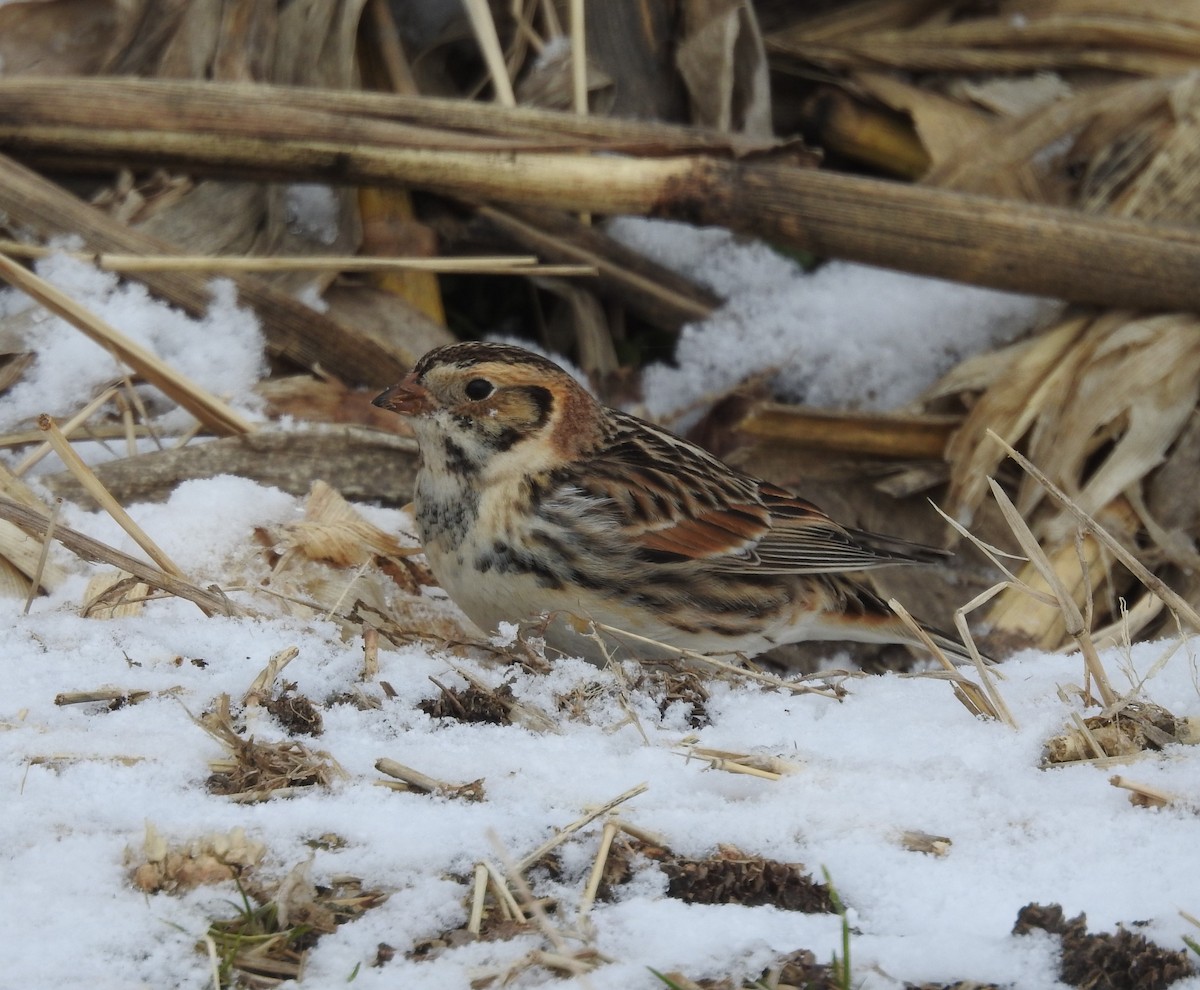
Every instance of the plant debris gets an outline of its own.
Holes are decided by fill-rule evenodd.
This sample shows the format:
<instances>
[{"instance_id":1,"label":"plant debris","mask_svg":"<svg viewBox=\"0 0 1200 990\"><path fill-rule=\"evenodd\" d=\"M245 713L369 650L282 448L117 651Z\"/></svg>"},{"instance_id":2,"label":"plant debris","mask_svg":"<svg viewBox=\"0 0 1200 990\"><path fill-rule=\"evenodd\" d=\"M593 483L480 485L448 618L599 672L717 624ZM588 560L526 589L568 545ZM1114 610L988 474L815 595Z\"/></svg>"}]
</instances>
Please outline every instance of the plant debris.
<instances>
[{"instance_id":1,"label":"plant debris","mask_svg":"<svg viewBox=\"0 0 1200 990\"><path fill-rule=\"evenodd\" d=\"M665 665L660 667L644 667L635 681L633 687L647 691L656 699L660 714L665 716L668 710L677 704L685 706L689 726L693 729L701 729L712 723L706 706L710 698L703 676L697 671Z\"/></svg>"},{"instance_id":2,"label":"plant debris","mask_svg":"<svg viewBox=\"0 0 1200 990\"><path fill-rule=\"evenodd\" d=\"M283 685L277 693L262 702L262 706L275 717L289 734L319 736L323 730L323 717L316 707L305 695L296 693L296 684L292 681Z\"/></svg>"},{"instance_id":3,"label":"plant debris","mask_svg":"<svg viewBox=\"0 0 1200 990\"><path fill-rule=\"evenodd\" d=\"M914 494L949 481L950 516L996 527L991 485L1024 528L1030 563L999 585L987 619L998 643L1081 644L1087 688L1105 709L1046 742L1045 764L1128 759L1186 741L1187 720L1112 691L1097 650L1199 622L1200 341L1196 282L1200 98L1194 13L1107 0L955 4L893 2L588 4L495 2L463 0L462 18L419 43L393 21L429 5L368 0L206 5L63 1L0 5L2 149L0 215L0 271L122 359L113 382L77 382L36 434L15 423L1 471L0 582L30 603L71 576L50 550L108 563L79 601L85 618L115 618L109 636L155 624L161 597L179 595L213 616L255 614L239 596L365 642L362 676L347 675L347 653L325 659L319 705L280 677L298 647L277 652L242 698L223 696L199 722L224 748L206 790L247 803L328 787L339 766L294 737L320 737L333 691L371 714L331 721L326 746L354 752L412 727L410 665L378 653L378 639L498 654L509 680L469 665L418 707L433 719L555 732L566 720L593 724L571 774L598 752L601 733L635 730L661 765L703 759L711 769L775 780L790 771L787 734L704 733L734 690L845 695L843 671L810 685L710 657L588 674L541 710L535 679L552 668L535 639L489 649L430 586L436 582L403 523L381 530L345 499L399 507L412 493L418 452L404 425L370 405L372 391L401 377L430 346L510 325L579 364L605 402L668 419L648 366L675 358L686 371L685 325L696 326L727 301L609 236L604 218L636 213L726 225L819 265L846 258L1068 300L1077 305L1014 343L963 361L904 412L816 411L783 403L775 368L751 372L703 418L705 435L740 467L799 490L857 526L885 516L896 535L936 543L949 531L906 532ZM341 933L365 966L518 935L517 959L475 948L474 986L544 984L549 975L575 977L606 961L588 940L618 912L588 912L639 873L662 869L674 899L841 914L844 945L830 966L801 948L754 976L734 957L714 979L662 978L678 990L854 986L849 927L838 893L792 864L721 847L709 858L687 859L613 812L643 784L596 809L587 786L577 790L582 818L559 828L553 813L504 837L528 853L475 864L466 925L413 946L403 931ZM242 905L203 936L216 987L300 981L311 945L387 897L349 876L314 885L304 863L270 886L256 874L267 850L238 828L170 842L148 824L142 849L125 854L133 887L151 894L236 883ZM187 361L133 343L133 308L100 315L25 266L64 233L80 241L82 261L192 313L216 313L211 266L221 265L264 333L254 418L243 418L244 389L182 377ZM132 648L148 684L59 693L53 703L127 709L106 719L44 705L75 672L0 712L0 729L108 752L169 706L138 702L179 692L203 706L222 648L206 637ZM308 496L302 521L269 521L223 572L182 573L120 506L165 498L185 479L228 473ZM1014 931L1047 930L1062 940L1062 979L1093 990L1162 987L1190 973L1189 960L1126 930L1089 936L1085 916L1030 904ZM37 823L51 843L76 826L90 772L154 761L153 741L139 755L22 755L44 807L64 810ZM154 567L65 526L18 478L53 448L71 470L39 477L77 513L90 491L155 562ZM0 318L0 393L34 392L58 403L39 371L58 366L30 310ZM447 783L384 758L330 800L351 818L376 784L466 802L484 798L483 780ZM705 843L732 836L731 783L690 767L663 780L711 791ZM942 675L971 711L1017 727L981 663L978 686L949 664ZM532 299L511 319L489 281L434 279L431 270L475 270L520 269L510 296ZM345 817L300 834L323 864L360 840ZM1138 819L1147 836L1192 800L1115 776L1136 802L1175 810ZM950 837L901 830L907 809L877 831L889 845L945 857ZM417 884L464 868L431 854L394 864ZM176 790L234 822L263 817L206 796L190 774ZM84 686L131 680L116 653L79 674ZM551 273L525 258L419 258L499 248L575 267ZM978 577L961 554L941 575L957 603ZM1005 455L1047 465L1048 479L1009 473ZM672 412L701 413L715 396L696 389ZM135 914L131 942L112 959L147 958ZM73 444L104 444L112 461L94 467ZM390 805L462 811L449 801L398 799ZM906 859L906 867L939 873L963 864ZM926 616L921 577L901 597ZM68 642L43 615L46 652ZM995 990L963 980L911 990ZM698 732L681 743L661 731L683 722ZM559 115L508 104L515 99L570 110ZM184 686L159 690L171 662ZM826 167L795 137L820 143ZM414 893L443 916L458 909ZM31 938L34 968L51 956ZM598 276L568 285L582 264ZM1038 779L1047 794L1067 773Z\"/></svg>"},{"instance_id":4,"label":"plant debris","mask_svg":"<svg viewBox=\"0 0 1200 990\"><path fill-rule=\"evenodd\" d=\"M334 932L341 924L355 919L386 900L388 895L382 891L365 889L360 878L345 876L334 878L331 886L315 885L308 879L308 862L296 866L270 893L254 883L237 885L243 902L235 917L212 921L204 940L196 947L213 955L221 987L241 986L272 987L285 980L301 978L306 954L323 935Z\"/></svg>"},{"instance_id":5,"label":"plant debris","mask_svg":"<svg viewBox=\"0 0 1200 990\"><path fill-rule=\"evenodd\" d=\"M905 984L905 990L1002 990L1001 984L983 983L968 980L948 983Z\"/></svg>"},{"instance_id":6,"label":"plant debris","mask_svg":"<svg viewBox=\"0 0 1200 990\"><path fill-rule=\"evenodd\" d=\"M414 559L421 553L419 546L401 544L395 537L370 523L325 481L315 481L305 505L305 517L301 521L282 525L268 535L281 555L275 568L284 570L292 557L325 562L337 568L361 567L372 562L403 590L415 595L421 586L436 584L426 565Z\"/></svg>"},{"instance_id":7,"label":"plant debris","mask_svg":"<svg viewBox=\"0 0 1200 990\"><path fill-rule=\"evenodd\" d=\"M761 990L768 987L777 990L844 990L844 984L833 966L817 962L815 954L808 949L799 949L783 957L766 969L756 978L740 980L729 978L693 980L679 972L655 973L666 987L687 990Z\"/></svg>"},{"instance_id":8,"label":"plant debris","mask_svg":"<svg viewBox=\"0 0 1200 990\"><path fill-rule=\"evenodd\" d=\"M299 742L293 741L266 743L244 738L239 734L233 724L227 695L222 695L218 700L215 710L204 715L197 722L228 749L228 757L210 762L211 774L205 783L208 791L245 802L261 801L284 795L298 788L328 785L338 768L328 753L310 750Z\"/></svg>"},{"instance_id":9,"label":"plant debris","mask_svg":"<svg viewBox=\"0 0 1200 990\"><path fill-rule=\"evenodd\" d=\"M430 717L442 719L455 719L463 722L508 725L513 724L512 707L516 700L509 685L503 684L494 689L489 690L473 684L461 689L447 686L435 680L440 693L438 697L421 701L417 706Z\"/></svg>"},{"instance_id":10,"label":"plant debris","mask_svg":"<svg viewBox=\"0 0 1200 990\"><path fill-rule=\"evenodd\" d=\"M136 888L146 893L166 892L173 893L185 891L201 885L214 884L238 878L260 863L267 849L263 843L249 839L241 827L235 827L227 833L213 833L176 845L170 845L153 824L147 823L142 850L126 849L126 864L132 866L131 881Z\"/></svg>"},{"instance_id":11,"label":"plant debris","mask_svg":"<svg viewBox=\"0 0 1200 990\"><path fill-rule=\"evenodd\" d=\"M482 778L463 784L453 784L438 780L388 758L380 758L375 765L375 769L393 779L377 782L382 785L397 790L426 794L434 794L449 798L476 802L484 799L484 782Z\"/></svg>"},{"instance_id":12,"label":"plant debris","mask_svg":"<svg viewBox=\"0 0 1200 990\"><path fill-rule=\"evenodd\" d=\"M667 894L688 903L709 904L771 905L781 909L812 913L837 913L829 887L812 879L804 870L803 864L778 862L755 856L748 856L733 847L723 847L716 855L700 860L669 856L659 864L669 880Z\"/></svg>"},{"instance_id":13,"label":"plant debris","mask_svg":"<svg viewBox=\"0 0 1200 990\"><path fill-rule=\"evenodd\" d=\"M1189 737L1184 724L1167 710L1148 702L1132 701L1123 705L1114 713L1094 716L1080 720L1077 726L1068 728L1066 732L1047 741L1043 757L1043 766L1106 757L1134 756L1148 750L1155 751Z\"/></svg>"},{"instance_id":14,"label":"plant debris","mask_svg":"<svg viewBox=\"0 0 1200 990\"><path fill-rule=\"evenodd\" d=\"M906 850L941 857L948 855L953 844L952 838L915 830L906 830L900 837L901 844Z\"/></svg>"},{"instance_id":15,"label":"plant debris","mask_svg":"<svg viewBox=\"0 0 1200 990\"><path fill-rule=\"evenodd\" d=\"M1084 913L1067 920L1059 904L1043 905L1032 903L1020 909L1013 933L1019 935L1041 930L1062 937L1062 954L1059 975L1063 982L1089 990L1160 990L1194 973L1186 952L1163 949L1140 935L1121 927L1114 933L1089 934Z\"/></svg>"}]
</instances>

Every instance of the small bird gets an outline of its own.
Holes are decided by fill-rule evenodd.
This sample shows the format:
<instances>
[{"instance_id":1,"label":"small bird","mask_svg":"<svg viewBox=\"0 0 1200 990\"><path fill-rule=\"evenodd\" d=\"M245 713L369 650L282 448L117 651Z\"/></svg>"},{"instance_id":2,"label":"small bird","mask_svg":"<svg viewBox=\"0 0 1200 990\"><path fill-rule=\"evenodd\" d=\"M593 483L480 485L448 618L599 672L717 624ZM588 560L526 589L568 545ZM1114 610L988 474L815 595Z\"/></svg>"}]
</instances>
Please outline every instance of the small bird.
<instances>
[{"instance_id":1,"label":"small bird","mask_svg":"<svg viewBox=\"0 0 1200 990\"><path fill-rule=\"evenodd\" d=\"M549 649L602 664L609 659L678 657L680 648L707 654L756 655L779 645L812 639L917 644L916 638L879 597L846 574L886 565L927 562L946 556L945 551L840 526L810 501L733 469L703 449L642 419L604 406L556 363L520 347L488 342L464 342L436 347L421 358L408 376L373 401L410 419L422 454L413 498L417 531L435 578L470 619L489 632L510 621L543 637ZM953 654L964 655L962 646L935 635Z\"/></svg>"}]
</instances>

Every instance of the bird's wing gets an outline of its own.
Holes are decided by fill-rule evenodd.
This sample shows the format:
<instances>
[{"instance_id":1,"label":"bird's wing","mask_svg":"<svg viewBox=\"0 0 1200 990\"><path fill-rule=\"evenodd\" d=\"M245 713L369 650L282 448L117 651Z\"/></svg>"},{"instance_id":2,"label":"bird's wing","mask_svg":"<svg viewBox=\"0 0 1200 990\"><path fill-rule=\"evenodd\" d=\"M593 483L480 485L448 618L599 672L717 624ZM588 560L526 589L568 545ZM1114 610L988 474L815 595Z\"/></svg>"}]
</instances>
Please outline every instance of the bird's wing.
<instances>
[{"instance_id":1,"label":"bird's wing","mask_svg":"<svg viewBox=\"0 0 1200 990\"><path fill-rule=\"evenodd\" d=\"M948 556L948 551L844 527L835 522L814 504L767 483L758 483L764 507L770 512L771 523L769 531L761 537L753 550L753 566L761 573L833 573L868 569L897 564L929 562Z\"/></svg>"},{"instance_id":2,"label":"bird's wing","mask_svg":"<svg viewBox=\"0 0 1200 990\"><path fill-rule=\"evenodd\" d=\"M742 474L696 446L633 417L616 414L613 431L604 446L587 459L586 477L572 481L607 503L625 537L645 560L656 563L702 561L718 570L743 573L816 574L868 569L884 565L933 559L944 552L843 528L811 502Z\"/></svg>"}]
</instances>

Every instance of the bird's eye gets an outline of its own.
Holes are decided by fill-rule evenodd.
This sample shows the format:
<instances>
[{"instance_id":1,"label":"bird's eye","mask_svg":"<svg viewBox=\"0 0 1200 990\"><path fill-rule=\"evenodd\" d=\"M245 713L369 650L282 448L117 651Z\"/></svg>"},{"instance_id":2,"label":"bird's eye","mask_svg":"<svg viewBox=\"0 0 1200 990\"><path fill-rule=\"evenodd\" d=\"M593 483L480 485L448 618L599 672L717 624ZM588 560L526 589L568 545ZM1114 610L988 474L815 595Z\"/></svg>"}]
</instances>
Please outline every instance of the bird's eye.
<instances>
[{"instance_id":1,"label":"bird's eye","mask_svg":"<svg viewBox=\"0 0 1200 990\"><path fill-rule=\"evenodd\" d=\"M473 401L477 401L487 398L494 390L494 385L485 379L479 378L475 378L468 382L465 389L465 393L468 398Z\"/></svg>"}]
</instances>

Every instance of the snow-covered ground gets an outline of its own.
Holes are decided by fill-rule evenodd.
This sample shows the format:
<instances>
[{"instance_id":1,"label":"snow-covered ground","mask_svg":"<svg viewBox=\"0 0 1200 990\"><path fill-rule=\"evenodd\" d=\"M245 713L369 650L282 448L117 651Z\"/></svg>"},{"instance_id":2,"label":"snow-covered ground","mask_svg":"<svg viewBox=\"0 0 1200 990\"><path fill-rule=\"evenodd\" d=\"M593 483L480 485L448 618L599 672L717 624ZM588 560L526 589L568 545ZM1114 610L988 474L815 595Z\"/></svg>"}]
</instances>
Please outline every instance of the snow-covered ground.
<instances>
[{"instance_id":1,"label":"snow-covered ground","mask_svg":"<svg viewBox=\"0 0 1200 990\"><path fill-rule=\"evenodd\" d=\"M320 941L306 963L305 986L465 987L481 975L515 967L515 987L558 982L545 967L520 965L532 949L554 947L538 932L451 948L430 959L406 959L413 945L465 924L475 863L522 858L588 810L644 783L647 789L618 808L620 819L660 837L676 855L703 858L723 847L828 873L850 910L853 983L867 988L967 979L1026 987L1056 987L1057 941L1046 935L1012 936L1017 910L1031 901L1058 903L1102 932L1124 923L1173 951L1198 932L1179 913L1200 914L1200 747L1176 745L1117 770L1085 764L1041 770L1043 744L1085 710L1070 687L1083 681L1079 658L1028 652L1005 663L1000 688L1018 727L972 718L943 681L893 676L848 679L843 700L725 680L708 681L707 724L693 728L686 703L667 705L634 678L564 660L545 673L415 646L381 649L378 672L363 681L363 645L321 618L297 619L264 595L230 591L256 618L210 618L182 599L150 601L138 616L103 621L78 615L88 570L57 549L73 577L22 615L23 601L0 600L0 945L0 987L210 987L210 960L196 948L212 920L234 916L238 893L230 881L181 893L143 894L130 883L148 825L172 845L239 828L266 849L257 876L280 879L305 862L315 883L349 873L389 899ZM812 277L761 253L771 285L717 284L734 297L713 325L736 325L740 349L761 345L767 367L806 351L805 313L835 322L842 300L884 300L869 310L852 304L816 343L823 385L795 385L811 401L906 402L936 375L948 343L929 345L927 305L955 314L944 336L961 353L1018 332L1040 304L849 266ZM601 819L562 844L556 877L535 873L535 892L558 902L552 921L571 952L591 946L607 960L579 982L600 989L663 987L652 971L750 980L792 950L810 949L822 963L841 950L841 920L768 907L687 904L667 896L664 872L648 859L579 925L578 907L600 839ZM327 752L343 771L327 786L259 804L234 803L204 787L222 746L192 720L224 693L237 703L271 656L292 646L300 651L282 676L322 709L324 733L304 743ZM129 507L135 518L195 582L227 585L254 572L263 550L253 534L299 520L303 507L292 497L231 478L187 483L164 505ZM0 397L4 430L43 410L66 415L113 374L74 332L52 322L39 328L38 348L71 368L68 384L45 362L29 384ZM148 332L144 342L202 379L218 328L242 343L220 346L237 367L217 371L209 386L250 408L247 390L261 370L257 330L220 296L221 320L182 322L161 342ZM1102 654L1113 683L1183 716L1200 716L1200 677L1192 646L1157 643ZM549 715L550 728L481 724L429 717L417 704L463 682L457 666ZM162 326L159 305L62 261L42 270L87 305L118 305L107 317L119 326ZM397 792L377 785L381 757L449 782L484 781L482 802ZM687 754L692 746L781 758L791 769L778 779L728 773ZM658 371L665 408L729 383L689 372L688 341L709 331L697 326L685 337L683 371ZM110 712L103 703L55 705L59 693L101 689L151 692L146 699ZM1179 797L1161 809L1136 808L1108 779L1116 772ZM65 507L63 520L129 552L137 552L111 520ZM281 725L261 707L240 713L244 734L268 742L288 738ZM727 252L753 250L707 234L708 272L746 263ZM943 856L905 849L908 830L945 836L951 843ZM401 512L366 508L370 520L388 531L412 531ZM883 345L887 375L848 395ZM390 963L372 967L381 942L397 950ZM849 666L849 657L831 647L828 667ZM752 304L766 290L776 301L764 310ZM1197 975L1174 985L1200 988Z\"/></svg>"}]
</instances>

